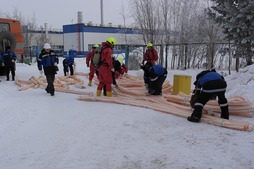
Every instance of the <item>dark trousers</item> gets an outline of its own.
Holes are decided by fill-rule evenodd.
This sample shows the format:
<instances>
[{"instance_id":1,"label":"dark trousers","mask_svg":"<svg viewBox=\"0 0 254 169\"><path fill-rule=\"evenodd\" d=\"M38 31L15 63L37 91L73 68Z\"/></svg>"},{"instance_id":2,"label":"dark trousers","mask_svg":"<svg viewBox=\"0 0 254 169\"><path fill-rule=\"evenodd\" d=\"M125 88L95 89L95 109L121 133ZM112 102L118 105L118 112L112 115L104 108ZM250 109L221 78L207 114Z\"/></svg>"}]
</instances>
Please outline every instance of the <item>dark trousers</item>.
<instances>
[{"instance_id":1,"label":"dark trousers","mask_svg":"<svg viewBox=\"0 0 254 169\"><path fill-rule=\"evenodd\" d=\"M9 75L11 71L12 76L12 80L15 80L15 65L10 65L12 66L5 66L5 68L7 80L9 80Z\"/></svg>"},{"instance_id":2,"label":"dark trousers","mask_svg":"<svg viewBox=\"0 0 254 169\"><path fill-rule=\"evenodd\" d=\"M217 92L209 92L209 90L213 90L226 88L226 82L223 80L219 81L214 81L208 82L203 86L203 90L207 91L205 92L201 91L198 95L194 105L194 110L192 114L192 116L196 117L200 119L202 115L202 112L203 108L207 102L216 96L218 97L218 102L220 106L221 112L221 118L228 119L229 119L228 103L226 98L225 95L225 91Z\"/></svg>"},{"instance_id":3,"label":"dark trousers","mask_svg":"<svg viewBox=\"0 0 254 169\"><path fill-rule=\"evenodd\" d=\"M64 61L63 62L63 66L64 70L63 68L64 74L66 77L66 73L69 72L68 68L70 68L70 75L73 75L74 73L73 65L71 63L70 65L66 65Z\"/></svg>"},{"instance_id":4,"label":"dark trousers","mask_svg":"<svg viewBox=\"0 0 254 169\"><path fill-rule=\"evenodd\" d=\"M53 75L46 75L46 79L48 84L46 88L46 91L49 93L54 94L55 91L54 84L53 85L55 78L55 74Z\"/></svg>"},{"instance_id":5,"label":"dark trousers","mask_svg":"<svg viewBox=\"0 0 254 169\"><path fill-rule=\"evenodd\" d=\"M163 76L157 77L159 78L155 81L151 81L150 85L151 83L151 89L154 90L154 95L158 95L162 94L162 86L167 76L166 77L166 73L165 76Z\"/></svg>"}]
</instances>

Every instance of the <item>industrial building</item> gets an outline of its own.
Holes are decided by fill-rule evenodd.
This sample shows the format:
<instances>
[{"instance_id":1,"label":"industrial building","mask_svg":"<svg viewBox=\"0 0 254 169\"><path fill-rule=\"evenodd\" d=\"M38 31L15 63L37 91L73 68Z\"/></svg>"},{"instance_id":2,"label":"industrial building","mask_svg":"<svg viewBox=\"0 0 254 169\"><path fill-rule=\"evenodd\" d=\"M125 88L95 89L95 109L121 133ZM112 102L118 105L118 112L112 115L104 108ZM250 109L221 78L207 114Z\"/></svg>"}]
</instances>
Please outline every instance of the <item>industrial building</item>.
<instances>
[{"instance_id":1,"label":"industrial building","mask_svg":"<svg viewBox=\"0 0 254 169\"><path fill-rule=\"evenodd\" d=\"M48 30L47 24L45 22L45 28L41 28L40 30L28 30L28 27L24 27L25 46L26 50L25 55L26 56L30 55L30 57L36 55L37 57L43 42L47 41L51 44L52 48L56 51L61 55L68 55L70 51L75 51L78 57L85 57L88 52L95 43L99 45L104 42L110 37L116 38L117 45L115 45L114 52L115 53L125 52L125 44L141 44L142 35L140 34L138 29L127 28L120 25L114 26L113 27L112 23L104 24L103 7L103 0L100 0L100 5L101 23L98 25L94 25L90 20L88 23L84 23L82 13L80 10L77 14L77 23L67 25L63 25L63 31L51 31L51 29Z\"/></svg>"},{"instance_id":2,"label":"industrial building","mask_svg":"<svg viewBox=\"0 0 254 169\"><path fill-rule=\"evenodd\" d=\"M112 37L116 39L117 44L114 49L114 53L124 52L125 46L124 44L137 43L139 42L139 39L141 39L141 35L137 29L127 28L120 26L122 25L114 26L113 27L112 23L105 25L103 19L103 4L102 0L101 1L101 23L98 25L94 25L90 20L86 25L83 21L82 11L81 13L79 10L77 17L77 23L75 24L67 25L63 25L63 38L64 54L67 55L69 50L77 51L77 56L85 56L95 43L96 44L101 45L101 42L105 42L109 37Z\"/></svg>"},{"instance_id":3,"label":"industrial building","mask_svg":"<svg viewBox=\"0 0 254 169\"><path fill-rule=\"evenodd\" d=\"M117 43L117 44L114 49L114 53L124 52L125 48L125 44L136 43L136 44L140 43L138 42L141 38L141 34L137 30L129 28L123 28L120 26L116 27L110 26L112 25L106 26L94 26L91 24L78 23L76 24L68 25L64 25L63 28L63 39L64 51L65 55L69 53L67 52L71 50L77 51L77 56L85 56L90 49L91 49L94 44L101 44L101 42L106 42L107 38L112 37L116 39Z\"/></svg>"},{"instance_id":4,"label":"industrial building","mask_svg":"<svg viewBox=\"0 0 254 169\"><path fill-rule=\"evenodd\" d=\"M114 26L110 23L106 25L102 24L96 25L91 22L84 23L82 19L82 13L78 11L78 16L77 23L67 25L63 25L63 30L56 30L48 29L46 22L44 26L37 30L29 30L25 25L23 28L23 34L25 42L25 56L37 56L40 51L44 41L48 41L51 45L53 50L54 50L60 55L68 55L70 51L76 51L77 57L85 57L88 52L95 43L99 45L104 42L110 37L116 38L117 44L114 49L114 53L124 53L125 48L125 44L141 44L142 35L140 34L138 29L126 28L120 25Z\"/></svg>"}]
</instances>

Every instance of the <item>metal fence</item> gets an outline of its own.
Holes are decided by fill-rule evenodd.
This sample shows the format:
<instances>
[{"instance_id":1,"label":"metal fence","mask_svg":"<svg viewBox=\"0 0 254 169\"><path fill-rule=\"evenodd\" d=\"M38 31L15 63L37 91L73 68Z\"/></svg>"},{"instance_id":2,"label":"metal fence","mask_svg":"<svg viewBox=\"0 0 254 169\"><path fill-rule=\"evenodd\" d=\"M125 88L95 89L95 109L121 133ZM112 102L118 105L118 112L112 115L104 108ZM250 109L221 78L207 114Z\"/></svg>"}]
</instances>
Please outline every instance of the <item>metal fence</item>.
<instances>
[{"instance_id":1,"label":"metal fence","mask_svg":"<svg viewBox=\"0 0 254 169\"><path fill-rule=\"evenodd\" d=\"M213 68L221 70L228 70L230 75L230 70L235 69L237 62L235 56L235 48L233 44L227 43L173 43L175 44L155 45L154 46L158 53L159 57L159 64L165 67L172 69L191 69L189 68L198 69L208 69ZM139 68L138 65L143 59L143 55L146 49L146 45L127 45L126 44L124 54L125 52L126 62L130 70ZM239 62L240 67L244 67L246 63L245 64L245 59L240 59L240 64Z\"/></svg>"}]
</instances>

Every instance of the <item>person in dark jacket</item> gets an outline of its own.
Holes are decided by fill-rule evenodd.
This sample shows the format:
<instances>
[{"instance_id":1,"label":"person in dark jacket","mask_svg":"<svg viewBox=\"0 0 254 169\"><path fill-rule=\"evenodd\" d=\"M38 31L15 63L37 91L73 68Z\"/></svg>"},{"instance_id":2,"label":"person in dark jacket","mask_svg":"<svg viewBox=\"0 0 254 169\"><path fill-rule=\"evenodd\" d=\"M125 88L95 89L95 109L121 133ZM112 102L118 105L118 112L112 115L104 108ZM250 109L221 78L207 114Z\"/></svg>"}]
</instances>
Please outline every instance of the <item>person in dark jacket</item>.
<instances>
[{"instance_id":1,"label":"person in dark jacket","mask_svg":"<svg viewBox=\"0 0 254 169\"><path fill-rule=\"evenodd\" d=\"M143 67L141 64L141 69L145 70L144 71L144 81L146 88L151 95L161 95L162 93L162 86L167 76L167 70L163 67L159 65L153 64L151 62L147 62Z\"/></svg>"},{"instance_id":2,"label":"person in dark jacket","mask_svg":"<svg viewBox=\"0 0 254 169\"><path fill-rule=\"evenodd\" d=\"M40 54L37 63L38 61L38 69L39 69L41 74L43 74L42 68L43 68L46 79L48 84L45 90L46 90L46 92L51 94L51 96L54 96L55 89L54 88L54 83L56 71L56 67L59 62L58 58L56 54L52 49L51 51L51 47L49 43L46 43L45 42L44 47Z\"/></svg>"},{"instance_id":3,"label":"person in dark jacket","mask_svg":"<svg viewBox=\"0 0 254 169\"><path fill-rule=\"evenodd\" d=\"M218 97L218 101L221 111L221 115L220 117L225 119L229 119L228 103L226 98L225 95L227 84L222 75L218 74L214 69L211 70L207 70L203 71L196 76L196 80L194 83L197 96L194 102L194 110L191 116L190 116L186 119L191 122L199 122L201 118L203 108L208 101L215 97Z\"/></svg>"},{"instance_id":4,"label":"person in dark jacket","mask_svg":"<svg viewBox=\"0 0 254 169\"><path fill-rule=\"evenodd\" d=\"M74 75L74 64L75 66L74 57L73 56L69 56L65 58L62 63L63 63L63 66L64 76L69 75L69 68L70 70L70 75Z\"/></svg>"},{"instance_id":5,"label":"person in dark jacket","mask_svg":"<svg viewBox=\"0 0 254 169\"><path fill-rule=\"evenodd\" d=\"M15 67L16 55L15 53L11 51L11 47L10 46L6 46L5 51L1 53L1 58L2 62L5 67L5 71L7 79L5 80L9 81L9 75L11 71L11 73L13 82L15 79Z\"/></svg>"},{"instance_id":6,"label":"person in dark jacket","mask_svg":"<svg viewBox=\"0 0 254 169\"><path fill-rule=\"evenodd\" d=\"M123 62L124 58L123 60L123 57L119 57L116 59L113 58L113 65L115 70L114 77L116 79L117 79L123 76L128 73L128 68Z\"/></svg>"}]
</instances>

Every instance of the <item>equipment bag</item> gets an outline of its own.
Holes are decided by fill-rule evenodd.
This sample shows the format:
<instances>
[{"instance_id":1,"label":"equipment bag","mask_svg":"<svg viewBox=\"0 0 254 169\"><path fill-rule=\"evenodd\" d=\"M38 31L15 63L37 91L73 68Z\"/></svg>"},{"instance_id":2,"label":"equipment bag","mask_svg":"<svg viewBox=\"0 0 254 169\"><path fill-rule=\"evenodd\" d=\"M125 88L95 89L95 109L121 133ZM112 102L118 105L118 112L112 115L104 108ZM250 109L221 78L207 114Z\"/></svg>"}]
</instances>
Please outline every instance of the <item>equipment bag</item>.
<instances>
[{"instance_id":1,"label":"equipment bag","mask_svg":"<svg viewBox=\"0 0 254 169\"><path fill-rule=\"evenodd\" d=\"M105 49L101 47L97 47L94 52L94 55L92 59L92 63L96 66L94 67L97 67L101 65L100 57L101 57L102 50Z\"/></svg>"}]
</instances>

